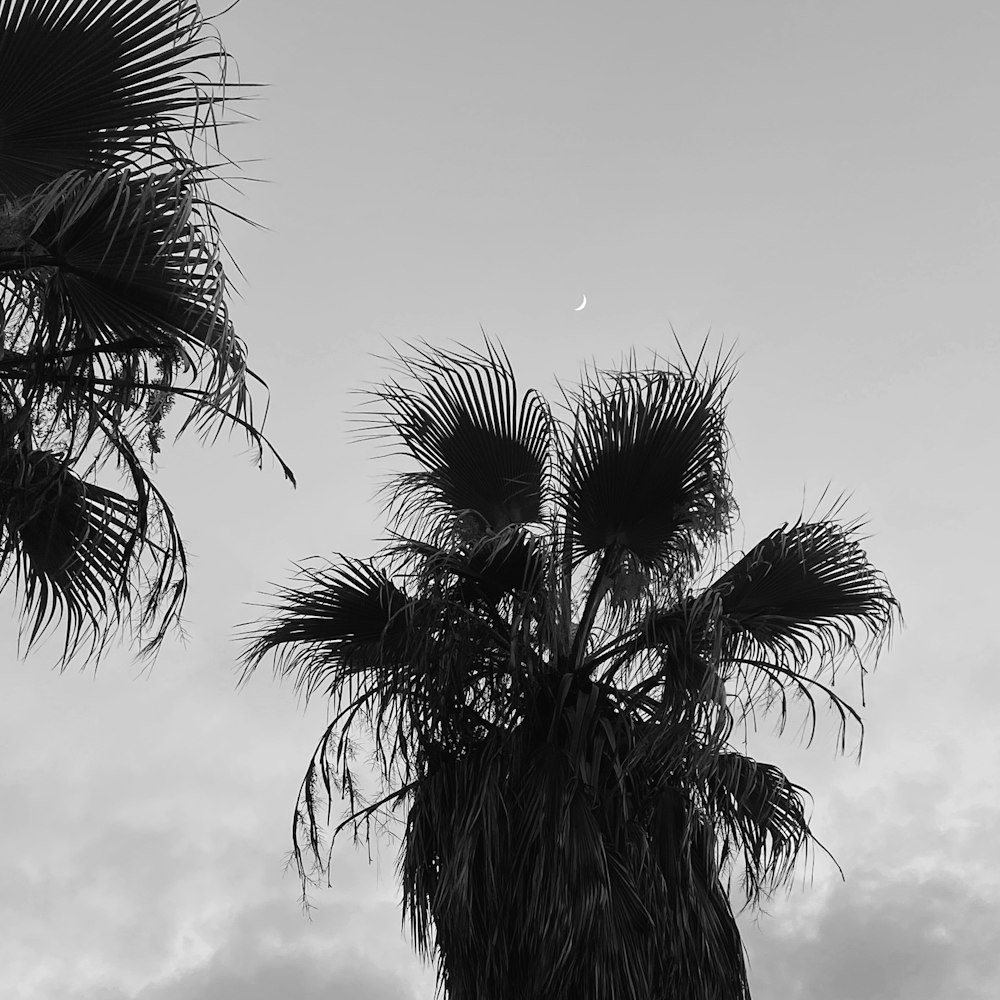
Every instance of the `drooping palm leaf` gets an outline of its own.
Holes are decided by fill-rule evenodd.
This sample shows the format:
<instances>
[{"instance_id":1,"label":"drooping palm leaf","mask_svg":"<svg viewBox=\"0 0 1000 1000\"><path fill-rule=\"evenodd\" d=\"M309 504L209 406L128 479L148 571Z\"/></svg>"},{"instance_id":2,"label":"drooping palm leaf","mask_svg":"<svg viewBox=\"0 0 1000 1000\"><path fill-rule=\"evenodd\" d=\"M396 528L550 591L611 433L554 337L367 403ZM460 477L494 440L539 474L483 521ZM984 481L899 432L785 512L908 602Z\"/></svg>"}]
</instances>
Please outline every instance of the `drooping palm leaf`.
<instances>
[{"instance_id":1,"label":"drooping palm leaf","mask_svg":"<svg viewBox=\"0 0 1000 1000\"><path fill-rule=\"evenodd\" d=\"M17 217L23 233L21 246L0 249L0 293L6 301L28 303L32 332L25 353L39 352L56 381L67 377L103 379L120 375L120 365L152 355L199 372L206 399L201 411L215 417L220 409L239 417L248 407L245 352L227 316L225 279L212 226L199 212L197 177L185 167L141 179L119 173L71 174L43 188L19 208Z\"/></svg>"},{"instance_id":2,"label":"drooping palm leaf","mask_svg":"<svg viewBox=\"0 0 1000 1000\"><path fill-rule=\"evenodd\" d=\"M365 803L356 788L351 769L353 747L350 729L359 715L375 730L380 744L387 738L391 745L384 757L386 764L385 780L389 782L397 752L405 747L405 721L395 698L400 691L393 674L405 666L411 601L380 569L359 560L341 559L338 563L300 567L297 586L280 589L270 620L248 631L249 643L244 654L244 679L268 654L275 654L275 670L285 676L294 675L296 686L308 697L325 687L337 705L337 715L320 740L301 787L293 827L293 840L299 871L306 878L306 849L319 861L324 812L329 820L336 785L349 800L351 814L364 812Z\"/></svg>"},{"instance_id":3,"label":"drooping palm leaf","mask_svg":"<svg viewBox=\"0 0 1000 1000\"><path fill-rule=\"evenodd\" d=\"M69 171L117 167L139 155L174 163L187 158L176 142L176 131L191 131L210 119L212 106L221 98L202 68L207 59L224 60L225 55L202 30L202 15L194 0L0 0L0 197L20 198Z\"/></svg>"},{"instance_id":4,"label":"drooping palm leaf","mask_svg":"<svg viewBox=\"0 0 1000 1000\"><path fill-rule=\"evenodd\" d=\"M0 564L7 565L21 591L29 646L58 621L64 622L66 639L61 659L64 664L82 649L90 658L99 654L102 641L139 605L138 629L148 631L161 610L162 600L177 601L175 570L179 567L183 577L183 555L169 519L165 527L167 544L150 553L150 505L153 500L141 482L135 498L129 498L78 477L66 464L65 457L42 451L25 452L8 447L0 464ZM144 566L152 560L152 573Z\"/></svg>"},{"instance_id":5,"label":"drooping palm leaf","mask_svg":"<svg viewBox=\"0 0 1000 1000\"><path fill-rule=\"evenodd\" d=\"M806 813L805 790L791 782L778 767L756 761L740 753L725 751L718 754L700 782L708 813L721 835L730 841L729 854L742 854L742 871L748 902L757 905L762 897L789 880L800 853L807 849L813 839Z\"/></svg>"},{"instance_id":6,"label":"drooping palm leaf","mask_svg":"<svg viewBox=\"0 0 1000 1000\"><path fill-rule=\"evenodd\" d=\"M713 608L712 644L746 714L778 705L783 728L787 716L789 692L805 700L811 734L816 732L818 698L827 703L839 717L839 741L843 747L849 720L861 725L860 715L834 690L838 666L845 658L858 660L871 647L877 656L879 647L888 640L899 615L899 606L884 578L870 563L857 537L860 525L823 521L798 523L778 529L762 540L701 595L701 606Z\"/></svg>"},{"instance_id":7,"label":"drooping palm leaf","mask_svg":"<svg viewBox=\"0 0 1000 1000\"><path fill-rule=\"evenodd\" d=\"M372 397L385 407L378 417L379 434L388 428L423 471L398 477L395 495L402 515L424 521L443 518L450 522L472 514L476 530L500 530L509 525L539 522L542 517L549 458L550 418L545 402L533 390L520 395L509 361L488 344L484 354L419 351L401 365L412 384L391 380L373 391Z\"/></svg>"},{"instance_id":8,"label":"drooping palm leaf","mask_svg":"<svg viewBox=\"0 0 1000 1000\"><path fill-rule=\"evenodd\" d=\"M184 429L193 422L209 435L224 426L242 428L259 453L268 445L252 411L245 351L227 316L227 289L209 184L217 165L198 162L193 151L196 136L214 147L217 107L223 96L226 54L195 0L0 0L0 450L24 459L3 484L3 552L26 600L30 642L57 620L67 625L66 660L89 635L93 654L118 624L128 624L151 652L180 613L186 589L186 559L172 513L151 479L151 464L136 449L158 452L162 419L177 398L187 401ZM98 472L113 466L126 479L126 496L97 483Z\"/></svg>"},{"instance_id":9,"label":"drooping palm leaf","mask_svg":"<svg viewBox=\"0 0 1000 1000\"><path fill-rule=\"evenodd\" d=\"M368 563L343 558L335 564L301 569L297 586L280 591L272 619L249 633L250 642L244 658L247 673L269 654L276 654L276 670L295 677L297 686L308 695L324 689L332 696L337 712L320 743L302 788L296 823L296 856L302 871L306 868L299 845L318 845L321 824L317 817L331 808L334 791L338 786L348 800L348 811L341 827L370 823L375 814L398 797L416 765L415 749L433 740L442 745L455 742L455 732L483 731L492 698L489 690L503 672L505 661L490 630L472 618L456 622L450 602L425 598L414 601L381 570ZM371 737L387 793L373 806L360 792L351 765L355 738Z\"/></svg>"}]
</instances>

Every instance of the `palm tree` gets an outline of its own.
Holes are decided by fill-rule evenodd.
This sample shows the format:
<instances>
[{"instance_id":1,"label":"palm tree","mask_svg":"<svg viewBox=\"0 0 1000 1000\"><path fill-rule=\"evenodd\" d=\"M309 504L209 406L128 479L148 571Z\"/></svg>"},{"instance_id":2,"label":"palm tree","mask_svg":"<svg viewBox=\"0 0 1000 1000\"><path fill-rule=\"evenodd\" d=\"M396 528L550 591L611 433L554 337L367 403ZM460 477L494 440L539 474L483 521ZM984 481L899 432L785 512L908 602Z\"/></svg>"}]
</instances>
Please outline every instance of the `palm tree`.
<instances>
[{"instance_id":1,"label":"palm tree","mask_svg":"<svg viewBox=\"0 0 1000 1000\"><path fill-rule=\"evenodd\" d=\"M164 435L160 422L177 398L188 404L183 429L192 425L211 435L225 423L243 430L260 455L267 444L254 420L249 389L254 376L227 313L227 286L209 182L222 164L200 164L194 153L196 139L211 151L221 107L226 55L193 0L0 0L0 572L18 588L29 646L52 625L64 625L63 664L81 650L93 657L117 626L131 626L148 651L156 648L181 610L187 583L184 549L170 507L151 479L152 463Z\"/></svg>"},{"instance_id":2,"label":"palm tree","mask_svg":"<svg viewBox=\"0 0 1000 1000\"><path fill-rule=\"evenodd\" d=\"M742 754L735 737L770 712L783 724L796 698L815 727L818 701L834 707L842 746L847 723L861 719L833 688L832 673L842 657L877 651L897 617L897 602L860 547L859 526L826 517L783 525L717 572L736 513L728 479L724 399L735 369L729 355L642 368L631 357L620 371L589 370L555 409L537 391L520 392L506 355L489 343L483 352L418 349L400 358L398 374L372 391L371 432L387 435L416 466L389 481L390 538L371 561L342 556L301 567L298 583L280 591L269 620L250 628L246 670L268 657L307 694L331 697L335 714L308 768L293 826L295 855L304 887L328 866L327 814L338 792L349 804L335 831L368 837L406 806L399 859L404 911L420 953L437 958L439 984L452 1000L681 997L727 1000L749 996L743 949L726 887L738 875L751 905L791 877L796 862L813 842L804 793L777 768ZM371 801L359 789L354 754L368 742L382 787Z\"/></svg>"}]
</instances>

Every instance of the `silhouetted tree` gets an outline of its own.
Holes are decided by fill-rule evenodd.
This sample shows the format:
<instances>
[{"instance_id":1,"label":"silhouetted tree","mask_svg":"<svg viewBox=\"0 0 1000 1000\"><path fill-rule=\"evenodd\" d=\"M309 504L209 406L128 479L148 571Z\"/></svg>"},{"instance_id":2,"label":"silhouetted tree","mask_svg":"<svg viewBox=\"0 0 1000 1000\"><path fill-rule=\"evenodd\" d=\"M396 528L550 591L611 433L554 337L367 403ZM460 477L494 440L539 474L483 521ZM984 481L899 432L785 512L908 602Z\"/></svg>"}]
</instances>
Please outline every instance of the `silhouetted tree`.
<instances>
[{"instance_id":1,"label":"silhouetted tree","mask_svg":"<svg viewBox=\"0 0 1000 1000\"><path fill-rule=\"evenodd\" d=\"M182 607L187 582L184 548L169 506L151 478L152 458L159 449L162 418L178 398L187 403L185 422L213 435L225 422L243 429L259 453L266 444L252 415L245 350L228 317L226 280L209 183L222 163L202 164L194 154L195 140L212 158L227 56L192 0L0 0L0 558L4 584L16 583L29 645L50 625L64 625L63 664L75 653L97 654L108 635L125 624L150 650L156 647ZM110 484L101 476L102 468L116 471Z\"/></svg>"},{"instance_id":2,"label":"silhouetted tree","mask_svg":"<svg viewBox=\"0 0 1000 1000\"><path fill-rule=\"evenodd\" d=\"M330 696L335 714L306 773L294 826L295 852L305 884L329 863L324 830L337 791L349 800L349 813L337 829L368 837L398 806L406 809L399 861L405 910L419 951L437 959L440 986L451 1000L648 1000L733 1000L749 996L742 944L729 899L730 875L740 875L750 904L786 881L811 842L804 792L775 767L738 751L734 737L759 717L775 711L783 728L790 698L800 697L815 728L817 699L831 704L843 732L856 713L832 687L831 674L842 657L877 652L898 615L897 601L860 546L859 525L838 523L836 513L783 525L720 570L736 511L728 480L724 397L734 372L729 356L613 371L589 370L556 409L533 390L521 393L505 355L488 345L484 353L422 349L400 359L400 374L374 390L374 433L387 433L416 467L393 478L388 489L391 538L374 560L340 557L303 567L298 585L280 591L271 620L251 628L247 670L269 657L308 694ZM384 785L374 802L361 796L351 764L357 746L369 741Z\"/></svg>"}]
</instances>

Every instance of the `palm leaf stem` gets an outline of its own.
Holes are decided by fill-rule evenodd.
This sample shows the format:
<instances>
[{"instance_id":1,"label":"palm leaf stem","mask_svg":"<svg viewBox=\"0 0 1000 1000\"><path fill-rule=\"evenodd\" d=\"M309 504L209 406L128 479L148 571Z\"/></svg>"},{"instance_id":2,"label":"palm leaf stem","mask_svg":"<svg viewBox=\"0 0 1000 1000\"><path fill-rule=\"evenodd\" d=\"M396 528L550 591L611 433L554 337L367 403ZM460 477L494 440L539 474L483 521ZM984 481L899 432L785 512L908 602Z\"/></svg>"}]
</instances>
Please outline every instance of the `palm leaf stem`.
<instances>
[{"instance_id":1,"label":"palm leaf stem","mask_svg":"<svg viewBox=\"0 0 1000 1000\"><path fill-rule=\"evenodd\" d=\"M339 823L334 829L331 839L335 839L340 832L349 826L356 825L359 819L372 815L384 806L394 801L401 802L408 794L421 785L423 778L417 778L400 786L374 802L368 803L360 810L353 812Z\"/></svg>"},{"instance_id":2,"label":"palm leaf stem","mask_svg":"<svg viewBox=\"0 0 1000 1000\"><path fill-rule=\"evenodd\" d=\"M552 515L551 531L552 535L551 546L552 558L556 571L558 606L560 613L564 640L568 649L572 625L573 543L573 535L565 514L555 510ZM558 468L568 467L569 457L568 442L564 434L557 431L562 426L556 421L552 436L552 447L555 457L555 463Z\"/></svg>"},{"instance_id":3,"label":"palm leaf stem","mask_svg":"<svg viewBox=\"0 0 1000 1000\"><path fill-rule=\"evenodd\" d=\"M627 631L616 641L596 650L586 658L584 665L591 675L596 668L610 659L614 660L604 676L608 678L639 654L648 651L660 643L655 632L657 620L653 617Z\"/></svg>"},{"instance_id":4,"label":"palm leaf stem","mask_svg":"<svg viewBox=\"0 0 1000 1000\"><path fill-rule=\"evenodd\" d=\"M610 569L621 554L621 545L614 544L609 546L603 551L596 570L594 581L589 591L570 654L570 670L577 673L582 667L588 640L600 605L610 586Z\"/></svg>"}]
</instances>

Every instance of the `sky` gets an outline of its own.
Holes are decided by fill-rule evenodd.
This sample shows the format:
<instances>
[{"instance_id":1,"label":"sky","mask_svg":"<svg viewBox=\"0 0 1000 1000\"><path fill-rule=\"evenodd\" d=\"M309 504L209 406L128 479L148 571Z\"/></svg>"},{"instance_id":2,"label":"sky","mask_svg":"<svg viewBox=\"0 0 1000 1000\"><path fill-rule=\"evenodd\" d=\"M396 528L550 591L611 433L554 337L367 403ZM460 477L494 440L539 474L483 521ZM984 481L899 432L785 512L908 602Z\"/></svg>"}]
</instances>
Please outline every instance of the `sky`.
<instances>
[{"instance_id":1,"label":"sky","mask_svg":"<svg viewBox=\"0 0 1000 1000\"><path fill-rule=\"evenodd\" d=\"M345 839L334 852L332 886L314 891L311 921L302 915L295 873L285 872L295 791L327 715L261 670L238 691L236 624L253 620L270 585L288 581L293 562L313 554L369 554L383 531L376 491L393 464L350 433L360 388L387 374L383 356L405 341L481 344L481 328L506 347L523 383L551 393L589 361L611 366L629 349L677 358L671 329L691 349L704 340L734 348L741 370L730 392L731 472L743 519L733 544L742 548L818 503L825 489L849 494L848 514L867 518L868 552L900 598L906 623L867 681L863 756L837 756L830 725L806 748L792 726L780 740L765 726L747 748L813 791L813 829L843 867L844 880L823 854L759 914L742 917L754 996L763 1000L986 1000L1000 992L1000 870L996 863L998 743L994 646L997 472L993 396L1000 328L999 8L990 2L530 3L242 1L216 23L244 81L269 84L246 109L256 118L224 132L224 150L248 165L227 203L262 227L226 220L225 240L244 273L232 313L255 367L271 386L267 432L300 481L293 491L272 462L259 471L236 438L205 447L193 436L162 452L158 483L173 505L192 560L184 639L169 640L152 669L142 669L125 649L110 650L98 669L54 671L55 642L20 659L12 595L0 597L0 995L11 1000L431 999L434 973L415 958L401 928L390 840L372 858ZM855 673L842 689L858 700Z\"/></svg>"}]
</instances>

